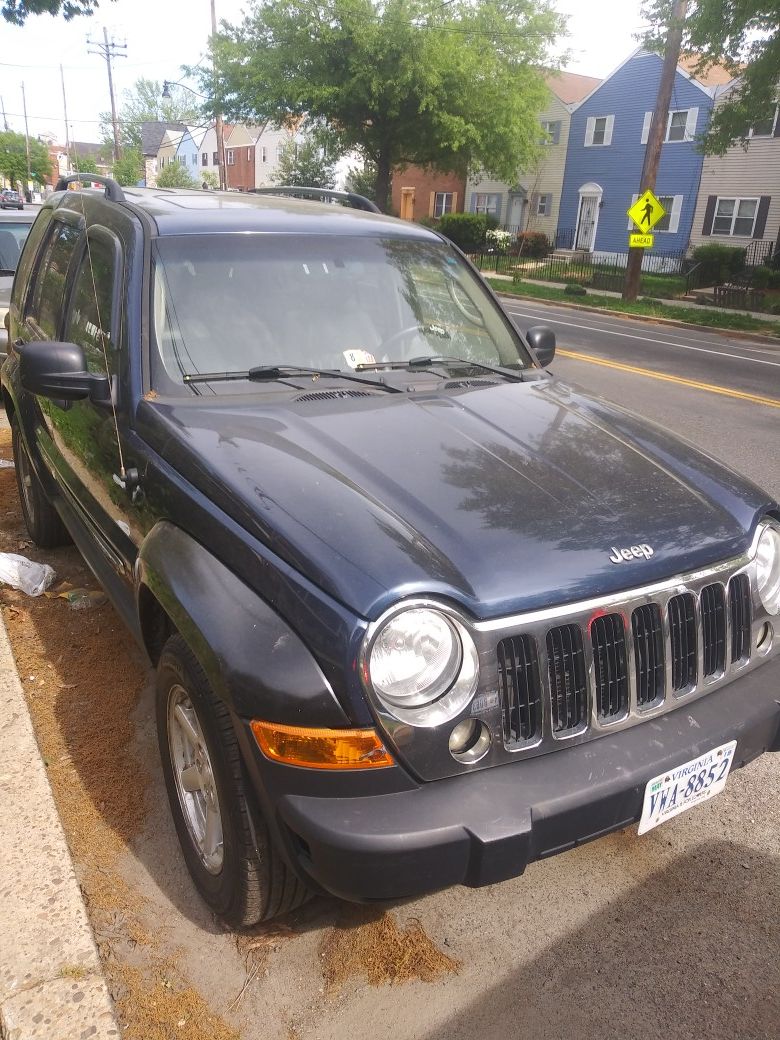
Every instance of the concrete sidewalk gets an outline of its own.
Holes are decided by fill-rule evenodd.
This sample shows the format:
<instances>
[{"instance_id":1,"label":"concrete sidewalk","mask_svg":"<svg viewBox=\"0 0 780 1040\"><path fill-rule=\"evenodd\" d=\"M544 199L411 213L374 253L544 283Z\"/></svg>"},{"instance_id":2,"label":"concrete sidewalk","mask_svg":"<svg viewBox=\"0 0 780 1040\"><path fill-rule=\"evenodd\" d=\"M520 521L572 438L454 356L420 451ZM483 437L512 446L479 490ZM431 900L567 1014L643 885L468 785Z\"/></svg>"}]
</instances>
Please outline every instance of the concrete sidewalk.
<instances>
[{"instance_id":1,"label":"concrete sidewalk","mask_svg":"<svg viewBox=\"0 0 780 1040\"><path fill-rule=\"evenodd\" d=\"M5 1040L101 1040L121 1036L78 883L35 736L3 620L0 612L0 840L3 852L0 861L0 1039ZM0 426L7 426L4 413L0 413Z\"/></svg>"}]
</instances>

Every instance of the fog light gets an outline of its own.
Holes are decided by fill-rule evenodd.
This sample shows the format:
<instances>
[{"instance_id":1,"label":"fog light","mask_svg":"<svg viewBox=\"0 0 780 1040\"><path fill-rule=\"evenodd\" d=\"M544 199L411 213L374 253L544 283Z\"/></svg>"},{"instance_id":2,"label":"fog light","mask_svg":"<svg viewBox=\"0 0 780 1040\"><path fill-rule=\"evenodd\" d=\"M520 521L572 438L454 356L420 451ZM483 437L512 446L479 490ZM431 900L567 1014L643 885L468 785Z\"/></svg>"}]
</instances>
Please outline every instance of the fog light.
<instances>
[{"instance_id":1,"label":"fog light","mask_svg":"<svg viewBox=\"0 0 780 1040\"><path fill-rule=\"evenodd\" d=\"M465 719L456 725L451 732L449 740L449 749L454 759L463 764L474 764L484 757L490 746L490 731L486 724L477 719Z\"/></svg>"},{"instance_id":2,"label":"fog light","mask_svg":"<svg viewBox=\"0 0 780 1040\"><path fill-rule=\"evenodd\" d=\"M772 645L773 629L769 623L764 623L759 631L756 641L756 651L763 653L768 652Z\"/></svg>"}]
</instances>

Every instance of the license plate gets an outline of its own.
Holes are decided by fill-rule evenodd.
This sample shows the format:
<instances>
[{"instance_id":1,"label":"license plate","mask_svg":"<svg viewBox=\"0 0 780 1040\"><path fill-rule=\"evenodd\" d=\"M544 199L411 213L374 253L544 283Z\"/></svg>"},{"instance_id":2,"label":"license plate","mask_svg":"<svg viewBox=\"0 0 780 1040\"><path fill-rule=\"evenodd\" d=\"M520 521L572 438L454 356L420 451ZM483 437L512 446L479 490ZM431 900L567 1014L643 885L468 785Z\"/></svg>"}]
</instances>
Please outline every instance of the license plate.
<instances>
[{"instance_id":1,"label":"license plate","mask_svg":"<svg viewBox=\"0 0 780 1040\"><path fill-rule=\"evenodd\" d=\"M731 741L650 780L646 786L642 813L637 834L643 834L669 819L715 796L723 790L732 764L737 742Z\"/></svg>"}]
</instances>

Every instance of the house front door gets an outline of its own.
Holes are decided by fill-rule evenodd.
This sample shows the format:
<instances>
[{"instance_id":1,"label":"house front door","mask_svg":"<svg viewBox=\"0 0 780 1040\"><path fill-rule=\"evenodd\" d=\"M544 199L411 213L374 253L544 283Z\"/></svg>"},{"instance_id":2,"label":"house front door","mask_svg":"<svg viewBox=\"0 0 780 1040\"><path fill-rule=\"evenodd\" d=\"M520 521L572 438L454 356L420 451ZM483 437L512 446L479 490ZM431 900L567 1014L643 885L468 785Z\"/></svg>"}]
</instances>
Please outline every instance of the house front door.
<instances>
[{"instance_id":1,"label":"house front door","mask_svg":"<svg viewBox=\"0 0 780 1040\"><path fill-rule=\"evenodd\" d=\"M577 229L575 240L575 249L589 251L593 249L598 212L599 197L595 195L582 195L580 201L580 206Z\"/></svg>"},{"instance_id":2,"label":"house front door","mask_svg":"<svg viewBox=\"0 0 780 1040\"><path fill-rule=\"evenodd\" d=\"M518 194L510 196L510 203L507 221L507 227L512 230L522 230L523 226L523 212L525 200L523 196Z\"/></svg>"},{"instance_id":3,"label":"house front door","mask_svg":"<svg viewBox=\"0 0 780 1040\"><path fill-rule=\"evenodd\" d=\"M401 219L412 221L414 219L415 187L401 187L401 200L400 215Z\"/></svg>"}]
</instances>

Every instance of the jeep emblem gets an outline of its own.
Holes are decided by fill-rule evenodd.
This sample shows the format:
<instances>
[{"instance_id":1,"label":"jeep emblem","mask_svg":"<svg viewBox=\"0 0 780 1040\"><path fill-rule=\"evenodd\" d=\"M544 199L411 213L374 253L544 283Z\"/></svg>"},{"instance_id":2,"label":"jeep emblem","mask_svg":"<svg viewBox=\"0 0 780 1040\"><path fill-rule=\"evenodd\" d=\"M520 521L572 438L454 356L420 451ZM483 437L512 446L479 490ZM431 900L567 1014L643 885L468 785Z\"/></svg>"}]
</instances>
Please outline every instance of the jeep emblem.
<instances>
[{"instance_id":1,"label":"jeep emblem","mask_svg":"<svg viewBox=\"0 0 780 1040\"><path fill-rule=\"evenodd\" d=\"M643 559L648 560L653 556L654 552L653 548L647 544L642 544L638 545L634 545L628 548L623 548L611 547L611 554L609 557L610 562L618 564L635 559Z\"/></svg>"}]
</instances>

